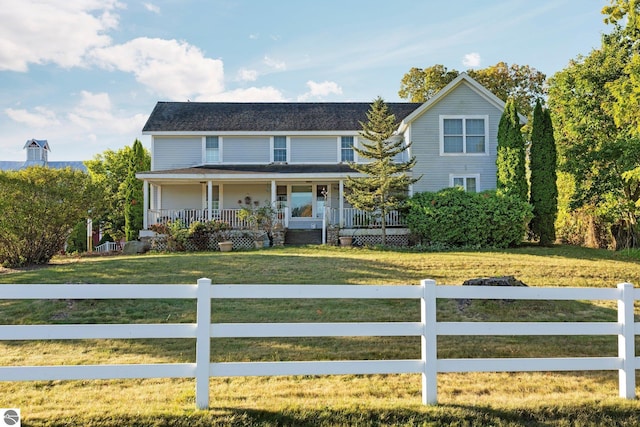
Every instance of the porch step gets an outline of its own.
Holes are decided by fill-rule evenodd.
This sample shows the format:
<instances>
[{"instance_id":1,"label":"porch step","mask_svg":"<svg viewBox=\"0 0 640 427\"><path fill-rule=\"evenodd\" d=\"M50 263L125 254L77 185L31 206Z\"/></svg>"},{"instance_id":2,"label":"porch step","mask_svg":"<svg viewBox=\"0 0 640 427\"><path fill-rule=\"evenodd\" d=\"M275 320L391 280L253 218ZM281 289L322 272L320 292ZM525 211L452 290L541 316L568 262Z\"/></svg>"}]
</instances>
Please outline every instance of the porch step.
<instances>
[{"instance_id":1,"label":"porch step","mask_svg":"<svg viewBox=\"0 0 640 427\"><path fill-rule=\"evenodd\" d=\"M285 240L285 245L309 245L322 244L322 230L318 229L314 230L308 230L288 229L286 233Z\"/></svg>"}]
</instances>

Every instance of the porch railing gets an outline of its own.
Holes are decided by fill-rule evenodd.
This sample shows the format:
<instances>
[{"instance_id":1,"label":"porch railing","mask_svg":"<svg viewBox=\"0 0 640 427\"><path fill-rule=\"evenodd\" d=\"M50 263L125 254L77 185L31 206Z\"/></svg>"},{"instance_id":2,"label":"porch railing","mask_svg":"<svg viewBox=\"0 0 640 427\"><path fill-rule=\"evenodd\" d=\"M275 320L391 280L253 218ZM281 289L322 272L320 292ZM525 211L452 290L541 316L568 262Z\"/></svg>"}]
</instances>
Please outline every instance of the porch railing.
<instances>
[{"instance_id":1,"label":"porch railing","mask_svg":"<svg viewBox=\"0 0 640 427\"><path fill-rule=\"evenodd\" d=\"M353 208L343 208L342 224L340 224L340 209L331 208L329 211L329 224L334 225L338 225L344 228L377 228L381 227L381 218L379 214L367 212ZM386 214L386 227L401 227L406 226L406 222L400 211L392 211Z\"/></svg>"},{"instance_id":2,"label":"porch railing","mask_svg":"<svg viewBox=\"0 0 640 427\"><path fill-rule=\"evenodd\" d=\"M203 222L208 220L208 209L149 209L148 216L149 225L160 224L165 225L170 222L181 221L185 227L189 227L195 221ZM226 222L233 228L247 228L246 221L239 220L238 215L239 209L212 209L212 220L217 220Z\"/></svg>"},{"instance_id":3,"label":"porch railing","mask_svg":"<svg viewBox=\"0 0 640 427\"><path fill-rule=\"evenodd\" d=\"M208 220L208 209L160 209L150 210L148 212L148 222L149 226L156 224L161 224L165 225L170 222L180 220L186 228L194 222L198 221L203 222ZM212 209L212 220L224 221L234 229L245 229L250 228L250 224L246 220L242 220L237 216L241 209ZM281 222L286 227L287 208L277 212L277 220Z\"/></svg>"},{"instance_id":4,"label":"porch railing","mask_svg":"<svg viewBox=\"0 0 640 427\"><path fill-rule=\"evenodd\" d=\"M95 252L112 252L121 250L120 243L118 242L114 242L108 241L96 246L94 249Z\"/></svg>"},{"instance_id":5,"label":"porch railing","mask_svg":"<svg viewBox=\"0 0 640 427\"><path fill-rule=\"evenodd\" d=\"M381 227L380 215L375 213L366 212L355 208L344 208L342 217L343 223L340 225L340 210L335 208L329 208L328 224L333 225L339 225L343 228L377 228ZM196 221L208 221L208 209L156 209L154 210L148 210L148 223L150 226L154 224L166 224L173 221L180 220L187 228L192 223ZM222 221L228 223L233 229L244 229L249 228L249 224L245 221L239 219L238 216L239 209L212 209L212 219ZM406 222L400 211L390 211L386 217L386 227L401 227L406 226ZM278 219L286 228L288 225L287 219L288 215L288 208L283 208L278 214Z\"/></svg>"}]
</instances>

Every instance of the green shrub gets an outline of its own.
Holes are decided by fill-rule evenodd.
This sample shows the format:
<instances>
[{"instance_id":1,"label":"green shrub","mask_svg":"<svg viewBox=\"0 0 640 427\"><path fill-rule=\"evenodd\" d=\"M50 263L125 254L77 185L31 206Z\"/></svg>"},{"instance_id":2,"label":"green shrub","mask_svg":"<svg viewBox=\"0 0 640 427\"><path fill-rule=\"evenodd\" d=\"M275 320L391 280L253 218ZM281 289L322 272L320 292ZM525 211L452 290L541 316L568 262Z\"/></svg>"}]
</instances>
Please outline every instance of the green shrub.
<instances>
[{"instance_id":1,"label":"green shrub","mask_svg":"<svg viewBox=\"0 0 640 427\"><path fill-rule=\"evenodd\" d=\"M490 247L503 248L520 244L525 234L528 222L532 218L531 206L516 197L498 194L494 191L479 193L466 192L460 188L448 188L435 193L428 192L415 194L408 202L407 223L412 232L418 235L423 244L434 245L447 245L459 247Z\"/></svg>"}]
</instances>

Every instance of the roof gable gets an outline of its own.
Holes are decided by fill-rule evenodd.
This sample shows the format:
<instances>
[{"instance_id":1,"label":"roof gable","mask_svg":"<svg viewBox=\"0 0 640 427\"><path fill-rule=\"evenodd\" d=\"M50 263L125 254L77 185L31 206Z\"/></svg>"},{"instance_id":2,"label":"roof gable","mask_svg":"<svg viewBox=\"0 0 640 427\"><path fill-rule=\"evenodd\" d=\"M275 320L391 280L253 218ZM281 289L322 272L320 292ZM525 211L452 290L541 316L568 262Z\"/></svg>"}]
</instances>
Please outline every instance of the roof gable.
<instances>
[{"instance_id":1,"label":"roof gable","mask_svg":"<svg viewBox=\"0 0 640 427\"><path fill-rule=\"evenodd\" d=\"M32 147L36 146L40 148L45 150L50 151L50 148L47 140L43 140L29 139L31 140L27 140L23 148Z\"/></svg>"},{"instance_id":2,"label":"roof gable","mask_svg":"<svg viewBox=\"0 0 640 427\"><path fill-rule=\"evenodd\" d=\"M249 132L306 131L356 131L362 128L360 122L367 121L366 114L370 108L371 103L209 103L187 102L158 102L142 130L145 134L165 132L224 132L245 131ZM420 103L386 103L399 123L407 116L421 105Z\"/></svg>"},{"instance_id":3,"label":"roof gable","mask_svg":"<svg viewBox=\"0 0 640 427\"><path fill-rule=\"evenodd\" d=\"M467 74L464 72L457 77L418 108L416 109L403 120L403 124L409 124L422 115L462 84L466 84L470 88L501 112L504 110L505 102L503 101ZM526 123L527 121L526 117L519 114L521 123Z\"/></svg>"}]
</instances>

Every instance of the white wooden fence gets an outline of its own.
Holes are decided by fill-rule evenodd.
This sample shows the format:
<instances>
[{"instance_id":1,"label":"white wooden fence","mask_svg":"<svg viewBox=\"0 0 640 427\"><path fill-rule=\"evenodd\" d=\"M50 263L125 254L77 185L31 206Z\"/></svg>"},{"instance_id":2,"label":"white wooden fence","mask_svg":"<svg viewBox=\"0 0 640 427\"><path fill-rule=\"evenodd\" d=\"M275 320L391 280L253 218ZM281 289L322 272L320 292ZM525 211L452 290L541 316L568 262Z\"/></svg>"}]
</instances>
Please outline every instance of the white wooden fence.
<instances>
[{"instance_id":1,"label":"white wooden fence","mask_svg":"<svg viewBox=\"0 0 640 427\"><path fill-rule=\"evenodd\" d=\"M94 251L97 252L101 253L118 251L121 249L120 244L119 242L114 242L108 241L94 247Z\"/></svg>"},{"instance_id":2,"label":"white wooden fence","mask_svg":"<svg viewBox=\"0 0 640 427\"><path fill-rule=\"evenodd\" d=\"M196 338L196 363L57 366L0 366L0 381L134 378L195 378L197 408L209 407L209 377L292 375L379 374L421 373L422 377L422 400L424 404L437 404L437 374L443 372L501 372L619 370L619 396L630 399L635 397L635 371L640 365L640 358L635 356L635 336L640 329L634 318L634 302L640 295L631 284L625 283L611 289L593 288L565 288L437 286L433 280L423 280L419 286L305 285L211 285L210 279L199 279L196 285L0 285L1 299L196 299L197 321L193 324L7 325L0 326L0 340L98 339L175 338ZM297 362L210 362L210 339L236 337L325 337L330 336L421 336L421 358L398 360L303 361ZM419 299L421 303L421 322L320 323L211 323L211 299L242 299L246 298L269 299L293 298L320 299ZM455 359L437 359L437 337L445 335L618 335L618 357ZM436 322L436 299L604 300L618 301L618 322Z\"/></svg>"}]
</instances>

